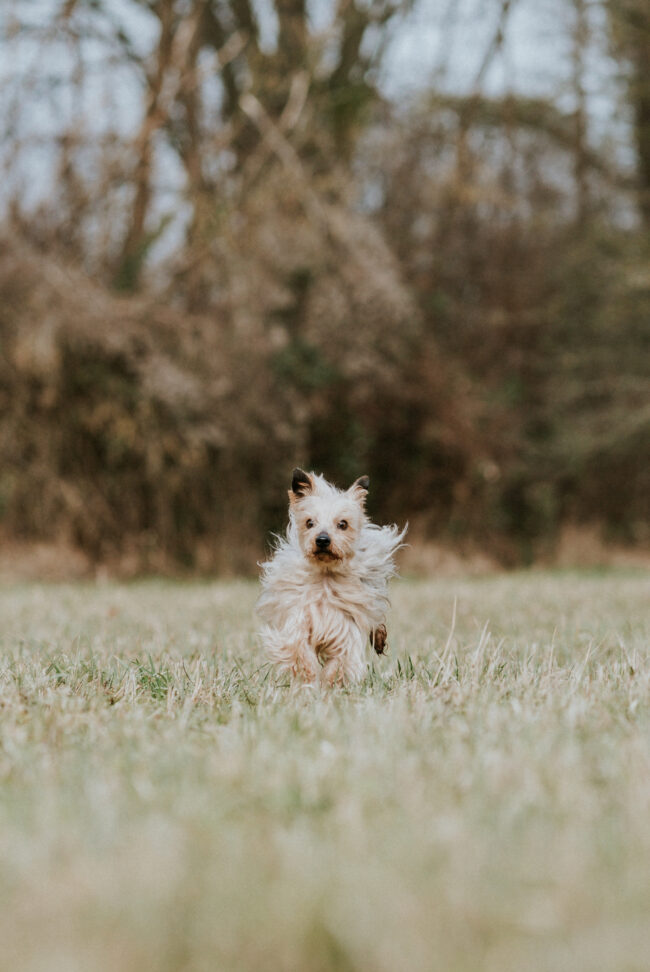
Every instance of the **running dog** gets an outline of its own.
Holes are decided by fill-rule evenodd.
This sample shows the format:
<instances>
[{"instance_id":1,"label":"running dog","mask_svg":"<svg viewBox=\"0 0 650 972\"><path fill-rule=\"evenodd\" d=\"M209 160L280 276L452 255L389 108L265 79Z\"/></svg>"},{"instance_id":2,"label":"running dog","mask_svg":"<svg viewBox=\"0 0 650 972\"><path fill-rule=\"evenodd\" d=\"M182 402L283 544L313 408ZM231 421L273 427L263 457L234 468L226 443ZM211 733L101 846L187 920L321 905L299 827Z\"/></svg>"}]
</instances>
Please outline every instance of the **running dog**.
<instances>
[{"instance_id":1,"label":"running dog","mask_svg":"<svg viewBox=\"0 0 650 972\"><path fill-rule=\"evenodd\" d=\"M273 557L262 565L262 592L256 609L264 624L260 633L264 649L271 660L298 680L332 685L360 681L366 670L366 646L369 642L378 654L384 653L387 637L385 618L388 605L388 580L395 574L394 555L407 532L394 525L381 527L370 523L364 509L370 480L362 475L348 490L339 490L319 475L295 468L289 493L289 522L286 535L278 540Z\"/></svg>"}]
</instances>

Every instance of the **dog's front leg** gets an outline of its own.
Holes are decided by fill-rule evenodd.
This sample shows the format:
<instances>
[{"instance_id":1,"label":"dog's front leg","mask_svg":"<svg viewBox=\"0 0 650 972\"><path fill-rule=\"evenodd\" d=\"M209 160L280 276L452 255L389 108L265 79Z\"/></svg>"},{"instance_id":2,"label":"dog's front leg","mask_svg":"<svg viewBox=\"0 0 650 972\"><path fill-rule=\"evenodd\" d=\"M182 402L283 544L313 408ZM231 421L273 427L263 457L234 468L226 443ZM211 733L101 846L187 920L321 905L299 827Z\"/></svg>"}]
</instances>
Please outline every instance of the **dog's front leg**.
<instances>
[{"instance_id":1,"label":"dog's front leg","mask_svg":"<svg viewBox=\"0 0 650 972\"><path fill-rule=\"evenodd\" d=\"M324 663L321 675L321 681L324 685L331 686L358 682L363 678L366 669L365 656L365 641L366 637L352 621L342 621L335 635L324 648L321 653Z\"/></svg>"},{"instance_id":2,"label":"dog's front leg","mask_svg":"<svg viewBox=\"0 0 650 972\"><path fill-rule=\"evenodd\" d=\"M288 620L281 630L267 625L262 632L263 645L269 658L283 670L287 671L295 678L307 683L311 683L318 679L320 672L320 665L311 643L311 625L308 618L300 614Z\"/></svg>"}]
</instances>

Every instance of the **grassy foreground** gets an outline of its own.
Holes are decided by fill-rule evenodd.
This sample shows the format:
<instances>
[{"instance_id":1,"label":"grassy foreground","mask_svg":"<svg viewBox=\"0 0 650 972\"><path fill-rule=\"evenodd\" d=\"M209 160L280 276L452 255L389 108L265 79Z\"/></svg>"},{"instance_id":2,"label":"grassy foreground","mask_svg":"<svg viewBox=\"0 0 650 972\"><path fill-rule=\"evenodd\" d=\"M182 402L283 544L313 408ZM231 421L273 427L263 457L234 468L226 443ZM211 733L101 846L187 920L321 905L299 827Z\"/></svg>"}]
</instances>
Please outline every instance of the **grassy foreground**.
<instances>
[{"instance_id":1,"label":"grassy foreground","mask_svg":"<svg viewBox=\"0 0 650 972\"><path fill-rule=\"evenodd\" d=\"M32 972L231 970L496 970L647 970L650 965L650 583L648 574L527 574L468 581L398 582L394 587L391 650L361 687L348 691L294 690L268 671L254 644L254 583L18 586L0 591L1 664L0 669L0 968Z\"/></svg>"}]
</instances>

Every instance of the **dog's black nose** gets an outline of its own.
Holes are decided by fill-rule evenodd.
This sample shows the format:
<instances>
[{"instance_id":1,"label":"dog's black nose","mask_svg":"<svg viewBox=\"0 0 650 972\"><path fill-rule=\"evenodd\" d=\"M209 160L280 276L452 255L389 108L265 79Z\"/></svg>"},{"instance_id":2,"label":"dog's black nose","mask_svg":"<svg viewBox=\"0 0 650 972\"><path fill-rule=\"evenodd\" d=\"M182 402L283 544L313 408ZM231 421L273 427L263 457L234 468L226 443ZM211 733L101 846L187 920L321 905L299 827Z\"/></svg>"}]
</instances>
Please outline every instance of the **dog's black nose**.
<instances>
[{"instance_id":1,"label":"dog's black nose","mask_svg":"<svg viewBox=\"0 0 650 972\"><path fill-rule=\"evenodd\" d=\"M327 549L330 545L331 541L329 535L325 532L323 532L317 536L315 540L316 545L319 549L323 550Z\"/></svg>"}]
</instances>

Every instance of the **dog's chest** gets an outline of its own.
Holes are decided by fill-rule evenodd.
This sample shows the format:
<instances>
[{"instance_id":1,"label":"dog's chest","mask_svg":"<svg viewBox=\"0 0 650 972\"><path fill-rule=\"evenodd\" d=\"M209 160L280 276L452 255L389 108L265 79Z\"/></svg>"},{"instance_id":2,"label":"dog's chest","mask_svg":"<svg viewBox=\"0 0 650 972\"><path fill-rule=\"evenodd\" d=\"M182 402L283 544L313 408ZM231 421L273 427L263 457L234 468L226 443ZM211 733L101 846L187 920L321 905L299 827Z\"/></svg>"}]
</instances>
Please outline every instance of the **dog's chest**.
<instances>
[{"instance_id":1,"label":"dog's chest","mask_svg":"<svg viewBox=\"0 0 650 972\"><path fill-rule=\"evenodd\" d=\"M343 614L360 625L365 625L368 609L367 600L362 585L354 578L348 578L342 580L335 578L324 578L313 584L307 600L313 612L324 617L339 614Z\"/></svg>"}]
</instances>

